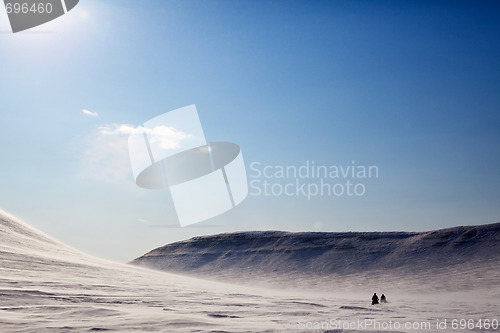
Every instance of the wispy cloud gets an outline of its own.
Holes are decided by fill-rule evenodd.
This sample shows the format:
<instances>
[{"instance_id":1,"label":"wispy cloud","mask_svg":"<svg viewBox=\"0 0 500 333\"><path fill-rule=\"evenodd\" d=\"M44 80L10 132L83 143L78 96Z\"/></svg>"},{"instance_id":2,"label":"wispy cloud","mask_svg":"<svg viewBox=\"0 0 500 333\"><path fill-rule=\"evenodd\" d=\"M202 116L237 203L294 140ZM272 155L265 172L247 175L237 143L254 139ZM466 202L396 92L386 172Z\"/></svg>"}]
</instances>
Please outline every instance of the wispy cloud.
<instances>
[{"instance_id":1,"label":"wispy cloud","mask_svg":"<svg viewBox=\"0 0 500 333\"><path fill-rule=\"evenodd\" d=\"M89 110L85 109L83 109L82 112L83 113L86 115L93 116L93 117L97 117L100 115L96 112L93 112Z\"/></svg>"},{"instance_id":2,"label":"wispy cloud","mask_svg":"<svg viewBox=\"0 0 500 333\"><path fill-rule=\"evenodd\" d=\"M133 134L147 134L150 142L158 144L163 149L175 149L180 148L183 141L194 137L190 134L187 134L172 127L164 126L160 126L152 128L138 127L126 124L111 124L98 127L96 131L88 136L85 141L85 147L80 155L81 159L80 168L80 175L85 178L90 179L96 179L117 184L122 186L127 184L136 189L133 178L128 149L128 135Z\"/></svg>"},{"instance_id":3,"label":"wispy cloud","mask_svg":"<svg viewBox=\"0 0 500 333\"><path fill-rule=\"evenodd\" d=\"M95 179L118 184L123 183L129 183L133 184L133 178L131 170L128 149L128 144L127 137L118 135L110 136L101 135L97 130L85 139L85 146L80 156L81 160L80 167L80 175L85 178L90 179Z\"/></svg>"},{"instance_id":4,"label":"wispy cloud","mask_svg":"<svg viewBox=\"0 0 500 333\"><path fill-rule=\"evenodd\" d=\"M181 147L181 142L188 139L193 138L193 135L185 133L173 127L165 126L157 126L153 128L137 127L124 124L115 124L98 127L99 131L102 135L114 135L147 134L151 144L159 143L160 148L167 150L177 149Z\"/></svg>"},{"instance_id":5,"label":"wispy cloud","mask_svg":"<svg viewBox=\"0 0 500 333\"><path fill-rule=\"evenodd\" d=\"M131 125L123 124L109 124L111 125L106 125L98 127L99 133L103 135L128 135L134 133L144 133L140 129L140 127L135 127Z\"/></svg>"}]
</instances>

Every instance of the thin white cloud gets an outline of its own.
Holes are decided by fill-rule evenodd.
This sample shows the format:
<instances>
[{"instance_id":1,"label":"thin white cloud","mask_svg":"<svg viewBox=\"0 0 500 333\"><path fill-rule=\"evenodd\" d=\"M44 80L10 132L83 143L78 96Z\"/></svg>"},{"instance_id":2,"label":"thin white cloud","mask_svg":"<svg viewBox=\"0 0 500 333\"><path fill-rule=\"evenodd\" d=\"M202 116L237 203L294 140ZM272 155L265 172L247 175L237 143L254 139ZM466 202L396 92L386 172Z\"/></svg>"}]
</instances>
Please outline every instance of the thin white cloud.
<instances>
[{"instance_id":1,"label":"thin white cloud","mask_svg":"<svg viewBox=\"0 0 500 333\"><path fill-rule=\"evenodd\" d=\"M93 112L89 110L85 109L83 109L82 112L83 113L86 115L93 116L93 117L97 117L100 115L96 112Z\"/></svg>"},{"instance_id":2,"label":"thin white cloud","mask_svg":"<svg viewBox=\"0 0 500 333\"><path fill-rule=\"evenodd\" d=\"M80 154L80 174L83 178L90 179L95 179L118 184L122 183L125 184L129 183L134 184L133 177L130 166L127 137L118 135L112 136L105 136L96 131L87 137L85 141L85 146L83 150Z\"/></svg>"},{"instance_id":3,"label":"thin white cloud","mask_svg":"<svg viewBox=\"0 0 500 333\"><path fill-rule=\"evenodd\" d=\"M161 148L167 150L177 149L181 147L181 142L187 139L193 138L193 135L185 133L172 127L164 126L157 126L152 129L150 135L150 141L152 144L158 142Z\"/></svg>"},{"instance_id":4,"label":"thin white cloud","mask_svg":"<svg viewBox=\"0 0 500 333\"><path fill-rule=\"evenodd\" d=\"M134 133L144 133L141 129L140 127L135 127L131 125L123 124L110 124L112 125L107 125L98 127L99 133L103 135L128 135Z\"/></svg>"},{"instance_id":5,"label":"thin white cloud","mask_svg":"<svg viewBox=\"0 0 500 333\"><path fill-rule=\"evenodd\" d=\"M161 149L170 150L181 148L181 142L188 139L193 138L193 135L185 133L173 127L165 126L159 126L152 128L139 127L123 124L115 124L98 127L98 131L103 135L121 135L140 134L147 133L151 144L158 143Z\"/></svg>"},{"instance_id":6,"label":"thin white cloud","mask_svg":"<svg viewBox=\"0 0 500 333\"><path fill-rule=\"evenodd\" d=\"M160 126L152 128L138 127L126 124L112 124L98 127L96 131L88 136L85 141L85 145L80 155L80 174L83 178L90 179L96 179L116 184L125 188L128 188L135 193L140 189L134 184L128 149L128 135L133 134L140 134L147 133L150 143L158 144L163 149L176 149L181 147L182 141L193 138L193 135L185 133L172 127L164 126Z\"/></svg>"}]
</instances>

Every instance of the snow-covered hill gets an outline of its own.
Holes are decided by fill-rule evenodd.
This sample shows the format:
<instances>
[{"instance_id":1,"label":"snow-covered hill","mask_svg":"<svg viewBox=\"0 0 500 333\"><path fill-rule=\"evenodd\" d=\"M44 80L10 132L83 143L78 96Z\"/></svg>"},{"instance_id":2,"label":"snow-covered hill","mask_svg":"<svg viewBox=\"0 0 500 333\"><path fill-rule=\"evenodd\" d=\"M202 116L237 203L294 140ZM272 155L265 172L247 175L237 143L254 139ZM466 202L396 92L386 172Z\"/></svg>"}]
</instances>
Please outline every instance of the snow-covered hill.
<instances>
[{"instance_id":1,"label":"snow-covered hill","mask_svg":"<svg viewBox=\"0 0 500 333\"><path fill-rule=\"evenodd\" d=\"M322 279L341 279L346 276L354 276L358 279L362 276L368 281L372 275L387 281L397 280L404 275L409 279L426 276L451 275L434 286L441 289L444 282L447 289L457 290L479 287L487 280L500 281L500 223L487 225L459 227L419 233L399 232L383 232L361 233L357 232L339 233L312 232L308 233L291 233L274 231L262 232L242 232L200 237L167 245L156 249L132 261L133 264L161 270L203 276L209 276L231 280L244 278L253 283L265 277L272 282L274 276L295 276L297 280L309 280L308 285ZM480 275L481 279L471 278Z\"/></svg>"},{"instance_id":2,"label":"snow-covered hill","mask_svg":"<svg viewBox=\"0 0 500 333\"><path fill-rule=\"evenodd\" d=\"M392 332L416 332L411 327L418 326L428 332L444 332L452 330L437 329L436 323L446 320L449 329L453 319L482 320L498 320L500 290L498 278L494 281L482 265L477 265L476 275L454 272L458 277L437 274L433 276L417 275L399 275L399 288L383 281L380 276L369 276L362 272L348 274L336 281L309 276L306 281L316 281L316 287L312 289L303 284L300 289L290 289L295 279L295 274L275 274L273 279L279 281L284 288L261 289L242 285L242 280L232 280L241 284L231 284L209 281L111 262L92 257L64 245L4 212L0 211L0 333L29 332L37 333L52 332L204 332L375 332L388 331L382 328L391 322ZM468 282L469 289L457 293L425 286L431 283L445 284L461 280ZM370 306L370 297L374 291L386 293L390 303ZM490 271L498 274L498 263L495 256L489 255ZM479 260L481 251L472 250L471 255L463 258ZM226 251L239 248L228 239L225 245ZM411 288L418 283L424 292L416 293ZM260 234L254 234L254 242L265 242ZM483 237L483 231L479 230L475 237ZM343 283L351 287L344 289L338 287Z\"/></svg>"},{"instance_id":3,"label":"snow-covered hill","mask_svg":"<svg viewBox=\"0 0 500 333\"><path fill-rule=\"evenodd\" d=\"M151 332L274 332L285 327L296 326L296 315L317 309L299 296L282 295L271 292L184 277L102 260L77 251L47 236L5 212L0 211L0 333L21 332L89 332L93 331L132 332L146 331Z\"/></svg>"}]
</instances>

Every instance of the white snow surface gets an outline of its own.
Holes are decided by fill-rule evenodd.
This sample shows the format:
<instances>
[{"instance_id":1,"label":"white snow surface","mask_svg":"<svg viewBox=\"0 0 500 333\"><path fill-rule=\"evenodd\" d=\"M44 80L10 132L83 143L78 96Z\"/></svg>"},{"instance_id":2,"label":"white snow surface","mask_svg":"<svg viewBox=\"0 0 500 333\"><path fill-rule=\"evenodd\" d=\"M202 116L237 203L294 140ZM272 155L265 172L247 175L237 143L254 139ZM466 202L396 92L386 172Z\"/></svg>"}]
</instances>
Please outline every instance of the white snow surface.
<instances>
[{"instance_id":1,"label":"white snow surface","mask_svg":"<svg viewBox=\"0 0 500 333\"><path fill-rule=\"evenodd\" d=\"M271 332L417 332L421 330L407 329L404 325L432 325L424 332L452 332L451 319L464 319L476 322L480 319L498 320L500 309L499 264L494 255L486 261L469 262L464 258L465 271L456 265L449 265L441 272L418 274L418 270L406 275L405 270L398 269L394 276L381 278L370 273L350 271L343 278L340 274L329 281L328 275L308 277L303 273L299 282L295 281L297 274L266 275L268 279L278 280L264 288L251 286L235 279L230 283L205 280L102 260L77 251L47 236L5 212L0 211L0 332ZM373 292L386 293L389 303L373 306L369 303ZM474 328L460 331L494 332L499 330ZM447 329L438 329L435 324L446 319ZM392 329L383 329L391 321ZM460 288L453 288L454 283L459 283ZM366 326L371 321L375 326Z\"/></svg>"}]
</instances>

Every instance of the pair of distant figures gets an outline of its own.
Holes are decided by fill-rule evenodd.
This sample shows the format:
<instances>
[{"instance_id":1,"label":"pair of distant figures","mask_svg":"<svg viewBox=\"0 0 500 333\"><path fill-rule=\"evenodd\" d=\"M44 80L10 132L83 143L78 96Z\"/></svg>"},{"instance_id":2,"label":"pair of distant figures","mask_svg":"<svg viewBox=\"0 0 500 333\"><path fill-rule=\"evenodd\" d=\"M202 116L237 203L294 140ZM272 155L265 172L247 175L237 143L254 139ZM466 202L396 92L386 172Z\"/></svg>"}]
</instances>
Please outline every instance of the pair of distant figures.
<instances>
[{"instance_id":1,"label":"pair of distant figures","mask_svg":"<svg viewBox=\"0 0 500 333\"><path fill-rule=\"evenodd\" d=\"M379 298L375 292L374 295L372 297L372 305L379 304ZM386 297L383 293L380 298L380 303L385 303L387 302Z\"/></svg>"}]
</instances>

